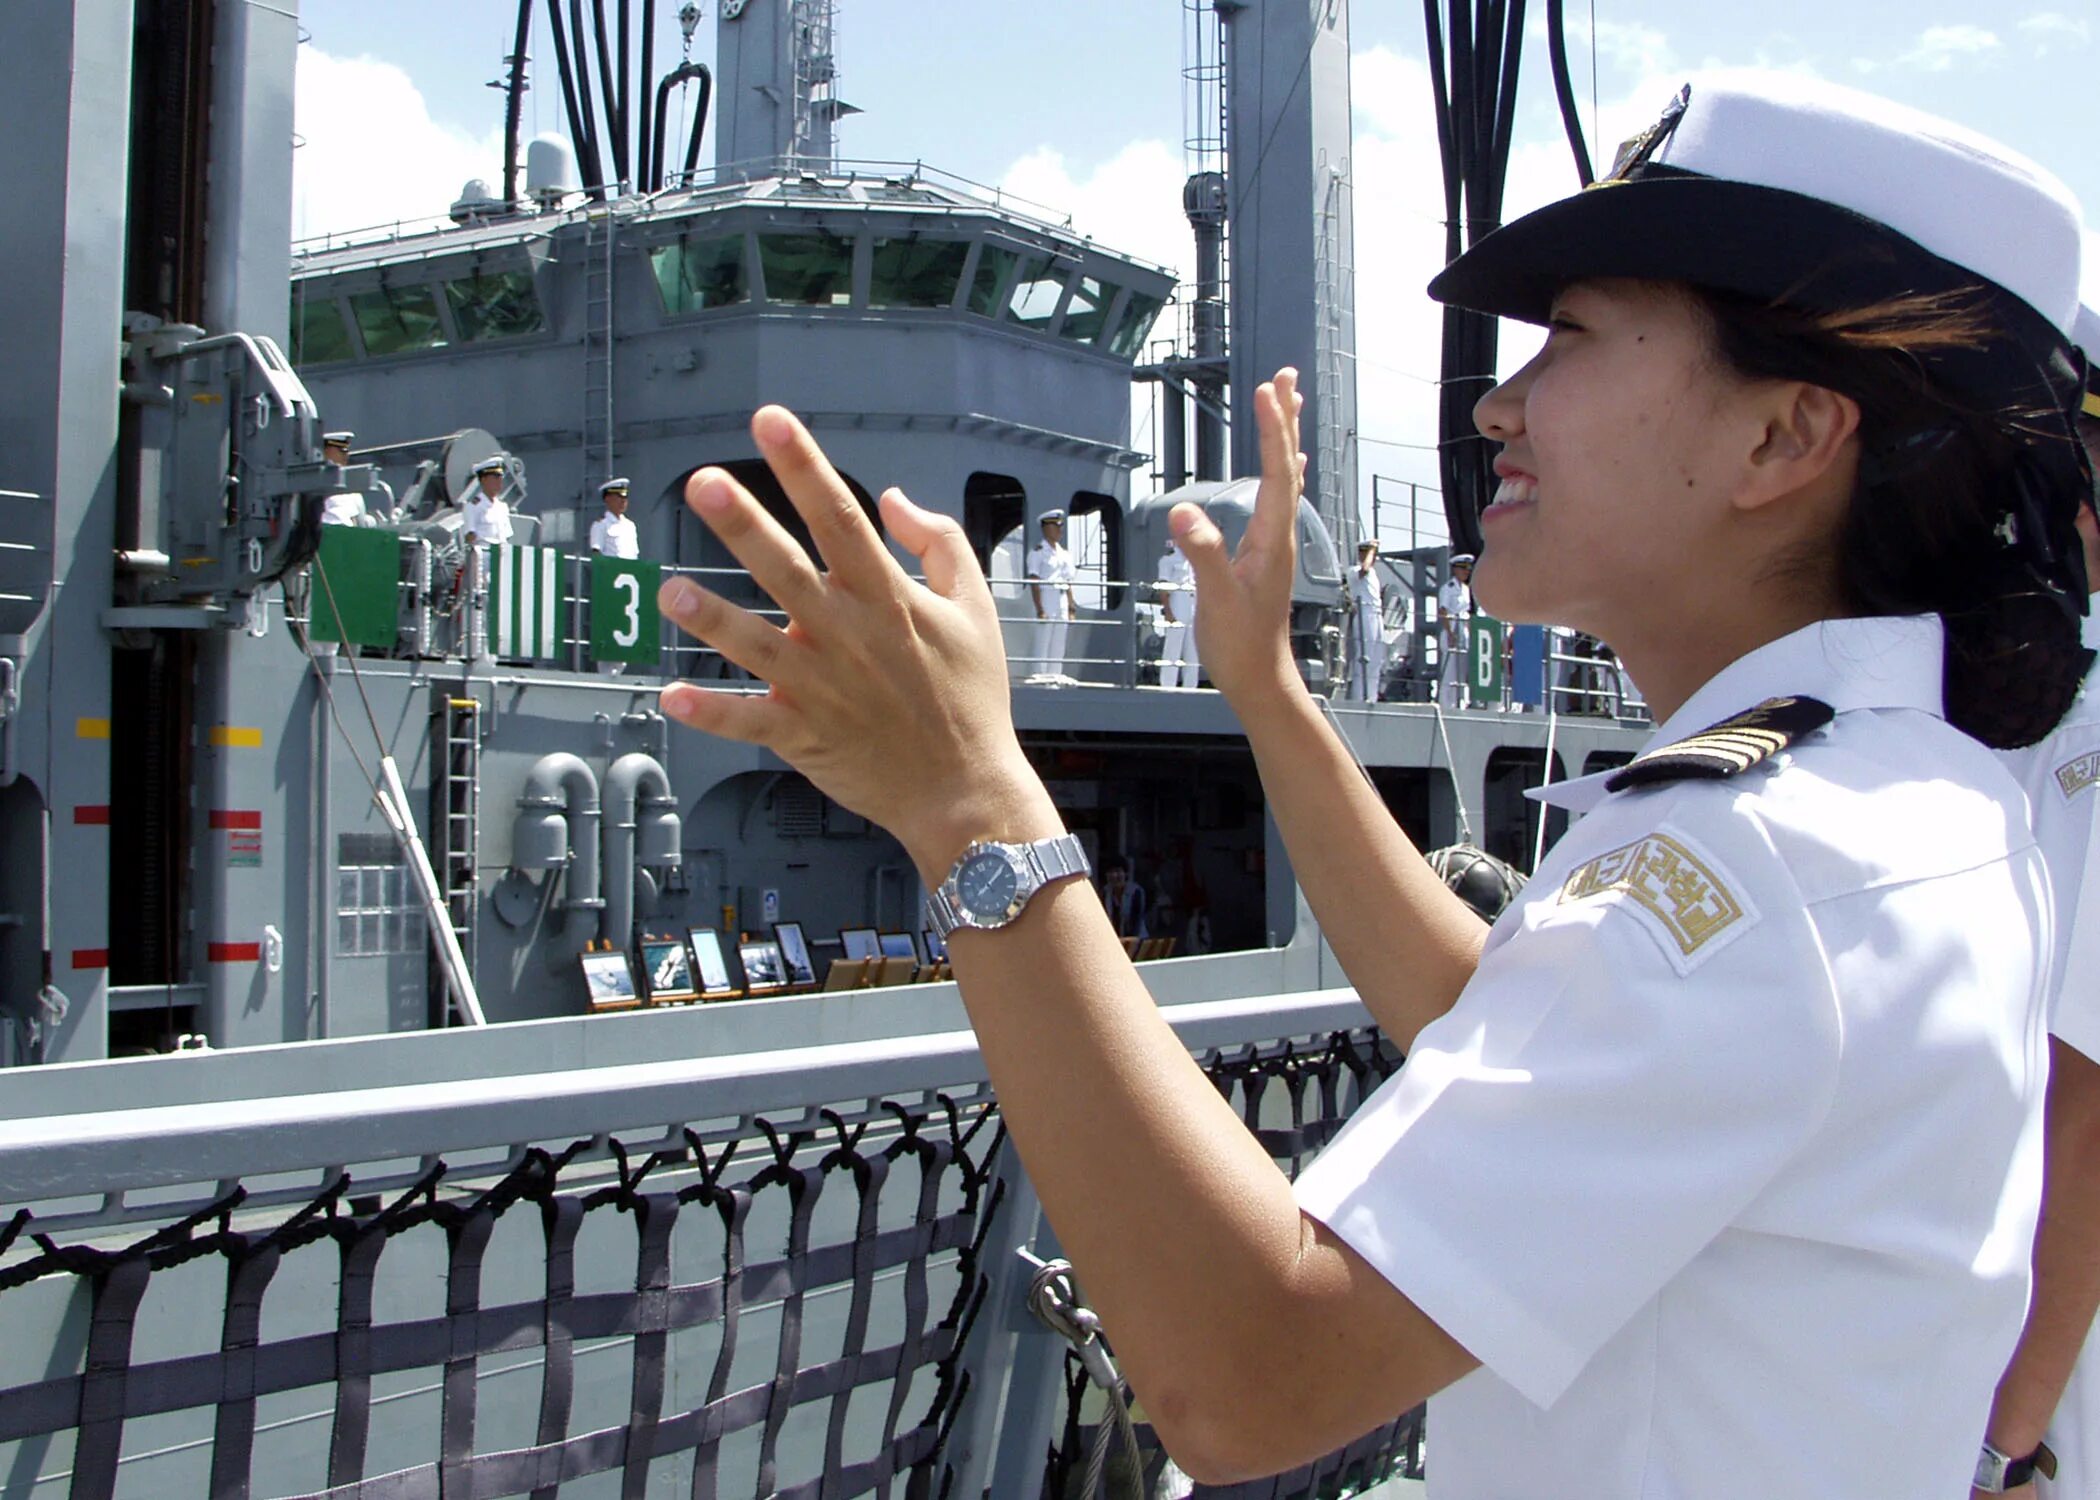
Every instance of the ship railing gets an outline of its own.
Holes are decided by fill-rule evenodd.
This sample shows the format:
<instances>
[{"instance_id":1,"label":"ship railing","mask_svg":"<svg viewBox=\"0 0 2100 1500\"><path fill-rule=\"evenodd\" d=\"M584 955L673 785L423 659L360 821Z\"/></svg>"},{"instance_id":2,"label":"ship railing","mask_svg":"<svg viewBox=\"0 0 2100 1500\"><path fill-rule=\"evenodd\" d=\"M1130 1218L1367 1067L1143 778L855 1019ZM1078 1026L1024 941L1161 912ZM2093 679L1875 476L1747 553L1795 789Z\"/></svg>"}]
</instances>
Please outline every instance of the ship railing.
<instances>
[{"instance_id":1,"label":"ship railing","mask_svg":"<svg viewBox=\"0 0 2100 1500\"><path fill-rule=\"evenodd\" d=\"M620 1492L784 1496L1056 1494L1100 1417L1063 1343L1024 1311L1033 1263L1057 1248L1003 1127L975 1038L965 1030L709 1057L699 1012L662 1017L657 1059L487 1076L466 1051L399 1084L359 1076L392 1039L309 1043L296 1060L209 1053L100 1065L81 1112L15 1120L0 1135L0 1466L7 1495L103 1500L119 1494L352 1497L600 1493L589 1476L619 1474ZM1294 1173L1399 1063L1350 990L1324 990L1163 1007L1163 1014L1281 1165ZM1420 1466L1420 1418L1412 1414L1313 1467L1234 1494L1311 1495ZM194 1070L111 1087L106 1069Z\"/></svg>"}]
</instances>

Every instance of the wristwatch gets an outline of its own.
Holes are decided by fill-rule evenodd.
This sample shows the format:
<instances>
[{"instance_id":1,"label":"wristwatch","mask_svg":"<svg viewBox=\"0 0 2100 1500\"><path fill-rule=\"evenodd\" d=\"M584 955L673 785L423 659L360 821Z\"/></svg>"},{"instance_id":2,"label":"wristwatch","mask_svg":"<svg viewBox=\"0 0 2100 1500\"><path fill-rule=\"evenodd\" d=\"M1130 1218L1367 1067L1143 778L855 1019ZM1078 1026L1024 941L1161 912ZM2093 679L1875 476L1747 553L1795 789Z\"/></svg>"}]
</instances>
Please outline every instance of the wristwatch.
<instances>
[{"instance_id":1,"label":"wristwatch","mask_svg":"<svg viewBox=\"0 0 2100 1500\"><path fill-rule=\"evenodd\" d=\"M1090 869L1081 840L1069 833L1024 844L982 841L971 844L955 862L943 883L926 897L926 925L943 941L958 927L993 930L1013 922L1031 898L1047 884L1064 878L1089 875Z\"/></svg>"},{"instance_id":2,"label":"wristwatch","mask_svg":"<svg viewBox=\"0 0 2100 1500\"><path fill-rule=\"evenodd\" d=\"M2031 1453L2019 1459L2009 1457L1985 1441L1982 1445L1972 1483L1974 1490L1988 1494L2001 1494L2026 1484L2037 1474L2053 1479L2056 1473L2056 1457L2044 1442Z\"/></svg>"}]
</instances>

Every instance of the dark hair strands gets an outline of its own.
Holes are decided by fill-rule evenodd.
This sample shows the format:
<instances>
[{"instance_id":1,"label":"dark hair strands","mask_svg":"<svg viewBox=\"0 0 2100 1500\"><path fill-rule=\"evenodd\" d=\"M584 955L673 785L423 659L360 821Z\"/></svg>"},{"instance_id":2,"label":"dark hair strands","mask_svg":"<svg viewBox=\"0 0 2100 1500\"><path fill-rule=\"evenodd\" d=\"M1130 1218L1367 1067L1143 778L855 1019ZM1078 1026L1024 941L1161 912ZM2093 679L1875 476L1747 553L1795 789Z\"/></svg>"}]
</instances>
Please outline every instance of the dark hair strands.
<instances>
[{"instance_id":1,"label":"dark hair strands","mask_svg":"<svg viewBox=\"0 0 2100 1500\"><path fill-rule=\"evenodd\" d=\"M1980 288L1900 296L1857 307L1820 311L1695 289L1692 295L1710 319L1716 355L1726 367L1747 378L1807 381L1844 394L1860 406L1861 475L1836 539L1836 585L1847 609L1861 615L1940 614L1948 633L1942 696L1948 721L1995 749L2029 745L2051 731L2072 703L2093 656L2081 646L2077 621L2016 562L1998 534L2036 444L2065 440L2061 417L2046 407L2014 400L1995 409L1968 398L1934 376L1938 361L1983 350L2004 338L1988 292Z\"/></svg>"}]
</instances>

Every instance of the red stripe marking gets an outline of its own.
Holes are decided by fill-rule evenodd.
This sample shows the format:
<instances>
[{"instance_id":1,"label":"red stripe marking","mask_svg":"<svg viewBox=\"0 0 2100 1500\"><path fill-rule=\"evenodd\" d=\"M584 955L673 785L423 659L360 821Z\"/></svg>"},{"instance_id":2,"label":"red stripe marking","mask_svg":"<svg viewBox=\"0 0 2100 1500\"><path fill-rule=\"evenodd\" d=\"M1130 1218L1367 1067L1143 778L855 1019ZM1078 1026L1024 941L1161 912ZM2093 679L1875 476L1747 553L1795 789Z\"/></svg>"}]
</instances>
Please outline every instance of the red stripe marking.
<instances>
[{"instance_id":1,"label":"red stripe marking","mask_svg":"<svg viewBox=\"0 0 2100 1500\"><path fill-rule=\"evenodd\" d=\"M251 962L260 961L262 946L258 943L231 943L213 942L208 945L208 958L210 962Z\"/></svg>"},{"instance_id":2,"label":"red stripe marking","mask_svg":"<svg viewBox=\"0 0 2100 1500\"><path fill-rule=\"evenodd\" d=\"M209 827L213 830L233 829L258 830L262 827L262 813L258 810L214 809L209 812Z\"/></svg>"},{"instance_id":3,"label":"red stripe marking","mask_svg":"<svg viewBox=\"0 0 2100 1500\"><path fill-rule=\"evenodd\" d=\"M107 948L73 949L72 962L73 969L106 969L109 961Z\"/></svg>"},{"instance_id":4,"label":"red stripe marking","mask_svg":"<svg viewBox=\"0 0 2100 1500\"><path fill-rule=\"evenodd\" d=\"M110 822L110 807L106 805L76 805L73 820L76 825L108 826Z\"/></svg>"}]
</instances>

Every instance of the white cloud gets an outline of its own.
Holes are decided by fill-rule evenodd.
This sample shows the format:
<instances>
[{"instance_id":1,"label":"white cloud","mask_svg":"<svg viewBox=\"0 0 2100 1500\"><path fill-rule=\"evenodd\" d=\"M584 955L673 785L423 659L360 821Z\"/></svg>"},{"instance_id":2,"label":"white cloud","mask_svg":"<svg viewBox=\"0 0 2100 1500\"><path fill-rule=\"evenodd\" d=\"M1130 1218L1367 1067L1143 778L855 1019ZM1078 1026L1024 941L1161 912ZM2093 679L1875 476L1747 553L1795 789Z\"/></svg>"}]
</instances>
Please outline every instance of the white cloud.
<instances>
[{"instance_id":1,"label":"white cloud","mask_svg":"<svg viewBox=\"0 0 2100 1500\"><path fill-rule=\"evenodd\" d=\"M2050 42L2057 39L2066 39L2085 46L2092 39L2092 26L2089 20L2070 16L2062 13L2044 11L2028 16L2017 23L2017 29L2037 45L2038 50L2046 51Z\"/></svg>"},{"instance_id":2,"label":"white cloud","mask_svg":"<svg viewBox=\"0 0 2100 1500\"><path fill-rule=\"evenodd\" d=\"M1948 72L1959 62L1991 56L2001 52L2004 45L1995 32L1972 24L1961 23L1928 27L1909 50L1889 60L1862 58L1854 60L1854 68L1864 74L1891 68L1907 68L1930 72Z\"/></svg>"},{"instance_id":3,"label":"white cloud","mask_svg":"<svg viewBox=\"0 0 2100 1500\"><path fill-rule=\"evenodd\" d=\"M468 179L483 178L500 187L503 135L499 124L480 138L433 120L424 99L404 69L369 57L339 58L309 43L300 50L295 91L295 128L302 143L294 155L294 236L298 239L444 215Z\"/></svg>"},{"instance_id":4,"label":"white cloud","mask_svg":"<svg viewBox=\"0 0 2100 1500\"><path fill-rule=\"evenodd\" d=\"M1606 65L1640 76L1667 69L1675 60L1668 36L1650 25L1604 20L1595 23L1595 47L1600 73ZM1564 26L1572 72L1579 78L1586 73L1592 42L1590 22L1587 16L1569 15ZM1532 39L1543 48L1548 33L1545 18L1539 15L1531 24Z\"/></svg>"}]
</instances>

